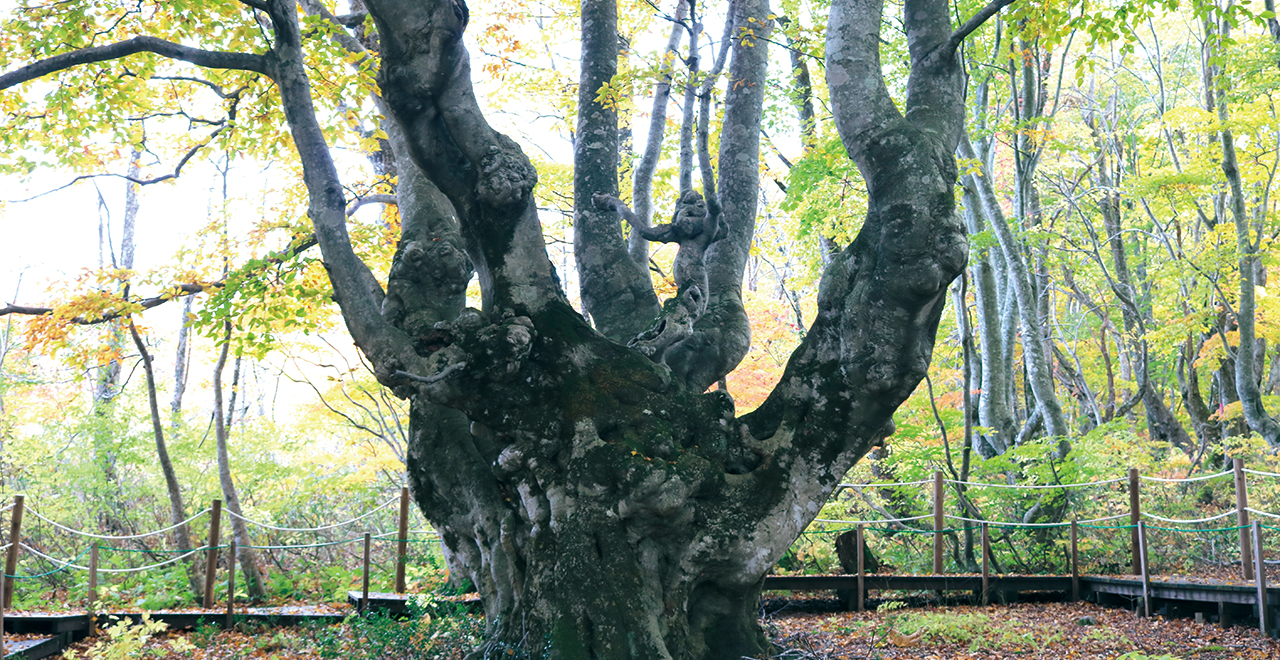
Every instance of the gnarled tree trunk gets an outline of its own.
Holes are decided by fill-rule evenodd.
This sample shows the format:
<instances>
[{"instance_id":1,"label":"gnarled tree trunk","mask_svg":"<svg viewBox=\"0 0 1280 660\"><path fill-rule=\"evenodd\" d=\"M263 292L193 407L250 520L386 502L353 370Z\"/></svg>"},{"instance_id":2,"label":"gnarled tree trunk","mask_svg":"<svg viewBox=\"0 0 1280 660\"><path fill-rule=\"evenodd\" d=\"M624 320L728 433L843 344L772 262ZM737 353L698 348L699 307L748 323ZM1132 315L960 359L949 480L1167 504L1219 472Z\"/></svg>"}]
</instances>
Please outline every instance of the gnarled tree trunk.
<instances>
[{"instance_id":1,"label":"gnarled tree trunk","mask_svg":"<svg viewBox=\"0 0 1280 660\"><path fill-rule=\"evenodd\" d=\"M705 253L710 305L681 347L688 361L657 363L614 340L626 335L593 312L602 334L567 303L547 254L532 192L538 175L517 144L488 125L475 101L463 36L469 14L462 0L365 0L379 31L382 95L422 176L422 186L401 184L400 196L418 195L384 290L349 244L342 186L313 107L296 7L292 0L259 0L275 36L265 54L211 53L150 39L85 53L102 59L145 49L209 66L254 70L275 80L301 161L315 233L347 328L383 383L413 403L408 464L416 501L441 534L451 567L475 583L484 600L489 634L483 651L567 658L736 658L769 655L769 645L755 617L763 576L815 516L847 470L893 428L892 415L926 373L948 285L964 268L968 241L955 209L956 148L963 130L963 78L956 51L962 39L1008 1L997 0L953 33L944 0L907 0L903 18L912 66L902 113L888 95L879 59L882 0L835 0L830 13L826 68L835 122L869 189L868 215L859 236L828 265L820 287L816 319L768 399L753 413L738 417L726 392L703 392L739 361L750 338L739 289L755 220L758 146L770 13L766 0L734 0L730 7L732 46L716 187L729 234ZM458 310L469 259L481 282L483 310ZM599 222L622 266L634 268L615 225ZM96 60L69 58L23 76ZM591 138L616 138L616 130L592 129Z\"/></svg>"}]
</instances>

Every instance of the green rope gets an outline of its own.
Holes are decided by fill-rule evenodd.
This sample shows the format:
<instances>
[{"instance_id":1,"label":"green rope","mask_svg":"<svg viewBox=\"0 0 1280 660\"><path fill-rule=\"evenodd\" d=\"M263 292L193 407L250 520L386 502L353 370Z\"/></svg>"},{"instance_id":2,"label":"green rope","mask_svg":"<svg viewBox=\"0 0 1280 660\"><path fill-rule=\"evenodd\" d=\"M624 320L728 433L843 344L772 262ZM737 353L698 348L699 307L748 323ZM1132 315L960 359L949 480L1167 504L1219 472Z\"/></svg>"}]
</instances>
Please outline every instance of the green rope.
<instances>
[{"instance_id":1,"label":"green rope","mask_svg":"<svg viewBox=\"0 0 1280 660\"><path fill-rule=\"evenodd\" d=\"M1136 527L1136 525L1107 526L1083 524L1078 524L1079 527L1085 528L1105 530L1113 530L1132 529Z\"/></svg>"},{"instance_id":2,"label":"green rope","mask_svg":"<svg viewBox=\"0 0 1280 660\"><path fill-rule=\"evenodd\" d=\"M1247 529L1249 525L1209 529L1186 529L1161 527L1148 525L1145 529L1164 531L1187 533L1209 533L1235 531L1242 529Z\"/></svg>"},{"instance_id":3,"label":"green rope","mask_svg":"<svg viewBox=\"0 0 1280 660\"><path fill-rule=\"evenodd\" d=\"M241 545L237 547L264 550L281 550L319 548L332 546L355 542L363 540L362 537L350 539L315 544L293 545L269 545L265 546L249 545Z\"/></svg>"},{"instance_id":4,"label":"green rope","mask_svg":"<svg viewBox=\"0 0 1280 660\"><path fill-rule=\"evenodd\" d=\"M109 546L99 546L99 549L103 551L107 551L133 553L139 553L174 554L179 554L197 551L195 550L145 550L126 548L121 548Z\"/></svg>"},{"instance_id":5,"label":"green rope","mask_svg":"<svg viewBox=\"0 0 1280 660\"><path fill-rule=\"evenodd\" d=\"M842 528L830 530L810 530L802 532L801 535L834 534L840 534L848 531L852 531L856 528L850 527Z\"/></svg>"},{"instance_id":6,"label":"green rope","mask_svg":"<svg viewBox=\"0 0 1280 660\"><path fill-rule=\"evenodd\" d=\"M4 578L16 579L20 580L25 579L36 579L65 571L74 568L70 565L75 563L82 558L89 552L89 548L87 548L75 557L61 566L50 571L38 574L28 575L11 575L3 573Z\"/></svg>"},{"instance_id":7,"label":"green rope","mask_svg":"<svg viewBox=\"0 0 1280 660\"><path fill-rule=\"evenodd\" d=\"M980 529L977 527L973 527L971 528L946 528L939 530L927 529L929 530L922 530L910 528L889 531L903 533L926 534L963 532L964 531L974 529Z\"/></svg>"}]
</instances>

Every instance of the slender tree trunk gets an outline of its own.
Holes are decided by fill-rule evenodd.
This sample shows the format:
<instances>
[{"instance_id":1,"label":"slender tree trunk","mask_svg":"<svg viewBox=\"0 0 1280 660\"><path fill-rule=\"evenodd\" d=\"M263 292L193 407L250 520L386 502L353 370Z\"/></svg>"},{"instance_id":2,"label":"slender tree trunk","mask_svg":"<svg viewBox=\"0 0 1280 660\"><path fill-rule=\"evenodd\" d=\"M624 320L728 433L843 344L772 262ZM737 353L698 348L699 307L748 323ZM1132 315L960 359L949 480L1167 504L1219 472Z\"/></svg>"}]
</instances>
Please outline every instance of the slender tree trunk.
<instances>
[{"instance_id":1,"label":"slender tree trunk","mask_svg":"<svg viewBox=\"0 0 1280 660\"><path fill-rule=\"evenodd\" d=\"M218 475L225 506L230 513L231 525L237 544L238 559L245 579L245 588L250 597L256 600L266 597L256 550L252 547L252 540L249 534L247 524L243 519L243 512L232 474L229 455L229 423L224 408L222 378L228 355L232 329L231 323L228 319L224 324L222 343L213 374L215 428L217 444ZM233 557L228 560L234 564L237 558Z\"/></svg>"},{"instance_id":2,"label":"slender tree trunk","mask_svg":"<svg viewBox=\"0 0 1280 660\"><path fill-rule=\"evenodd\" d=\"M1233 132L1228 128L1230 116L1227 100L1220 95L1216 100L1216 111L1221 127L1218 133L1222 152L1221 168L1229 186L1229 206L1237 237L1238 267L1238 296L1235 313L1239 341L1235 353L1235 388L1242 404L1244 417L1250 429L1257 433L1272 447L1280 446L1280 424L1263 407L1259 384L1261 371L1257 356L1256 315L1256 279L1259 268L1258 251L1261 235L1258 241L1253 240L1236 153ZM1230 38L1230 23L1224 20L1217 28L1217 35L1211 32L1205 36L1210 48L1220 48L1222 41ZM1216 68L1210 68L1211 81L1216 89L1218 75Z\"/></svg>"},{"instance_id":3,"label":"slender tree trunk","mask_svg":"<svg viewBox=\"0 0 1280 660\"><path fill-rule=\"evenodd\" d=\"M179 331L175 357L173 395L170 403L171 427L177 429L181 422L182 403L187 384L187 378L191 355L190 344L190 331L194 296L187 296L182 307L182 321Z\"/></svg>"},{"instance_id":4,"label":"slender tree trunk","mask_svg":"<svg viewBox=\"0 0 1280 660\"><path fill-rule=\"evenodd\" d=\"M654 97L645 149L634 171L632 201L635 214L639 220L647 226L652 224L653 206L652 194L653 182L665 134L667 111L671 101L671 86L676 62L680 60L678 51L680 42L686 28L680 23L685 20L689 8L687 0L679 0L670 34L654 89ZM641 236L639 232L632 231L628 238L628 251L633 261L647 270L649 241Z\"/></svg>"},{"instance_id":5,"label":"slender tree trunk","mask_svg":"<svg viewBox=\"0 0 1280 660\"><path fill-rule=\"evenodd\" d=\"M177 527L174 531L174 537L177 548L183 555L192 551L192 546L189 526L185 523L186 511L180 486L166 445L157 396L155 375L151 355L135 325L131 319L129 329L135 346L138 350L143 362L150 411L157 454L165 482L171 510L171 520ZM198 602L203 596L204 580L202 566L197 557L193 556L186 560L189 585Z\"/></svg>"},{"instance_id":6,"label":"slender tree trunk","mask_svg":"<svg viewBox=\"0 0 1280 660\"><path fill-rule=\"evenodd\" d=\"M980 376L977 405L979 424L989 430L977 437L977 449L982 456L989 458L1002 454L1013 446L1017 431L1013 410L1013 374L1012 355L1005 347L1006 342L1013 339L1003 332L1000 311L1000 297L996 279L998 255L988 248L971 255L970 270L973 274L975 303L977 308L976 325L980 348ZM985 225L972 177L965 177L965 216L968 230L971 235L984 231Z\"/></svg>"},{"instance_id":7,"label":"slender tree trunk","mask_svg":"<svg viewBox=\"0 0 1280 660\"><path fill-rule=\"evenodd\" d=\"M1015 299L1021 329L1027 382L1037 406L1041 410L1046 433L1059 439L1059 454L1064 455L1070 446L1066 439L1069 429L1053 384L1051 355L1046 349L1031 275L1020 247L1017 243L1000 207L990 183L991 179L989 175L972 177L985 215L997 239L1007 268ZM960 152L964 158L979 159L967 137L960 141Z\"/></svg>"}]
</instances>

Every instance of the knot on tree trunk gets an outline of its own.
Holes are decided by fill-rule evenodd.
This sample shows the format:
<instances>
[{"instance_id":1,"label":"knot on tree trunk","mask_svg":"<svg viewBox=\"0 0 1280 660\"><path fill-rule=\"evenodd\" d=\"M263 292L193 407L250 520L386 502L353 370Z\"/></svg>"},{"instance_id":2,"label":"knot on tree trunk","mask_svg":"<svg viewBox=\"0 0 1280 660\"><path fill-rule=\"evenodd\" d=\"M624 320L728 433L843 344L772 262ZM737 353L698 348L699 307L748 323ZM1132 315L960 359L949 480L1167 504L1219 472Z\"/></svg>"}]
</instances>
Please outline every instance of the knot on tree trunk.
<instances>
[{"instance_id":1,"label":"knot on tree trunk","mask_svg":"<svg viewBox=\"0 0 1280 660\"><path fill-rule=\"evenodd\" d=\"M473 268L470 260L460 248L448 239L425 236L419 239L401 240L388 275L387 294L382 307L383 317L415 338L420 338L431 331L439 319L448 317L447 308L454 304L450 297L463 295Z\"/></svg>"},{"instance_id":2,"label":"knot on tree trunk","mask_svg":"<svg viewBox=\"0 0 1280 660\"><path fill-rule=\"evenodd\" d=\"M513 143L508 146L510 150L500 148L495 145L489 147L488 152L480 161L480 176L476 186L476 192L481 202L497 208L505 208L521 202L529 195L537 182L537 172L517 146Z\"/></svg>"},{"instance_id":3,"label":"knot on tree trunk","mask_svg":"<svg viewBox=\"0 0 1280 660\"><path fill-rule=\"evenodd\" d=\"M683 289L674 297L665 302L659 315L645 331L628 341L627 345L635 349L656 362L663 363L667 349L692 335L695 323L701 315L706 305L704 291L696 284Z\"/></svg>"}]
</instances>

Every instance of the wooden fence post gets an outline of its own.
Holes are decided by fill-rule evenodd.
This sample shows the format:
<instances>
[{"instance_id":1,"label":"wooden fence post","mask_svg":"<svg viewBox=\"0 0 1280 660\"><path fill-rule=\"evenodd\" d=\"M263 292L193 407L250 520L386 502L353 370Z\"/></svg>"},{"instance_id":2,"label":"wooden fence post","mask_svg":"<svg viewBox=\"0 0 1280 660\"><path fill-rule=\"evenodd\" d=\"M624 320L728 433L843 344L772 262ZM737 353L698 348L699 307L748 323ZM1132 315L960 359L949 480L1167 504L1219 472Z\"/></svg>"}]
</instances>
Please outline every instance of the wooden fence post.
<instances>
[{"instance_id":1,"label":"wooden fence post","mask_svg":"<svg viewBox=\"0 0 1280 660\"><path fill-rule=\"evenodd\" d=\"M231 629L234 624L235 577L237 568L237 545L236 540L233 535L229 542L229 560L226 615L224 629Z\"/></svg>"},{"instance_id":2,"label":"wooden fence post","mask_svg":"<svg viewBox=\"0 0 1280 660\"><path fill-rule=\"evenodd\" d=\"M1072 583L1072 601L1079 601L1080 581L1078 554L1078 524L1076 520L1071 521L1070 534L1071 571Z\"/></svg>"},{"instance_id":3,"label":"wooden fence post","mask_svg":"<svg viewBox=\"0 0 1280 660\"><path fill-rule=\"evenodd\" d=\"M866 594L865 589L864 548L865 540L863 524L860 523L855 526L855 542L857 550L857 612L863 612L865 607Z\"/></svg>"},{"instance_id":4,"label":"wooden fence post","mask_svg":"<svg viewBox=\"0 0 1280 660\"><path fill-rule=\"evenodd\" d=\"M1129 473L1131 556L1132 571L1134 575L1141 575L1143 561L1141 557L1139 525L1141 521L1139 477L1137 468L1130 468Z\"/></svg>"},{"instance_id":5,"label":"wooden fence post","mask_svg":"<svg viewBox=\"0 0 1280 660\"><path fill-rule=\"evenodd\" d=\"M222 503L220 499L214 499L211 504L210 523L206 554L204 601L203 605L205 609L212 609L214 602L214 592L216 581L216 573L218 554L218 547L220 540L220 522Z\"/></svg>"},{"instance_id":6,"label":"wooden fence post","mask_svg":"<svg viewBox=\"0 0 1280 660\"><path fill-rule=\"evenodd\" d=\"M1143 616L1147 617L1151 616L1150 596L1151 590L1147 558L1146 528L1143 522L1139 521L1136 528L1139 536L1139 552L1143 595Z\"/></svg>"},{"instance_id":7,"label":"wooden fence post","mask_svg":"<svg viewBox=\"0 0 1280 660\"><path fill-rule=\"evenodd\" d=\"M21 526L24 508L25 495L15 495L11 518L9 541L9 546L4 567L5 575L2 588L3 596L0 600L4 608L8 609L12 607L14 584L14 578L9 576L16 575L18 558L20 549L21 531Z\"/></svg>"},{"instance_id":8,"label":"wooden fence post","mask_svg":"<svg viewBox=\"0 0 1280 660\"><path fill-rule=\"evenodd\" d=\"M369 597L370 573L370 563L371 533L365 532L363 540L363 563L362 596L359 611L362 614L367 613Z\"/></svg>"},{"instance_id":9,"label":"wooden fence post","mask_svg":"<svg viewBox=\"0 0 1280 660\"><path fill-rule=\"evenodd\" d=\"M407 538L408 533L409 501L409 490L407 486L402 486L401 490L398 528L397 555L395 573L394 592L400 594L406 591L406 560L408 543Z\"/></svg>"},{"instance_id":10,"label":"wooden fence post","mask_svg":"<svg viewBox=\"0 0 1280 660\"><path fill-rule=\"evenodd\" d=\"M941 470L935 470L934 475L933 502L934 531L933 538L933 574L938 575L943 574L943 538L942 531L944 527L944 492L943 475Z\"/></svg>"},{"instance_id":11,"label":"wooden fence post","mask_svg":"<svg viewBox=\"0 0 1280 660\"><path fill-rule=\"evenodd\" d=\"M99 547L97 541L90 547L90 552L88 592L88 601L86 609L89 622L89 636L97 636L96 613L96 605L98 598L97 587L99 556Z\"/></svg>"},{"instance_id":12,"label":"wooden fence post","mask_svg":"<svg viewBox=\"0 0 1280 660\"><path fill-rule=\"evenodd\" d=\"M1268 637L1268 624L1270 613L1268 609L1265 567L1260 524L1256 519L1252 524L1253 540L1255 547L1254 555L1258 604L1259 625L1264 637Z\"/></svg>"},{"instance_id":13,"label":"wooden fence post","mask_svg":"<svg viewBox=\"0 0 1280 660\"><path fill-rule=\"evenodd\" d=\"M1233 461L1234 484L1237 510L1237 521L1243 580L1252 580L1254 571L1249 534L1249 523L1247 489L1243 467L1243 460L1236 457Z\"/></svg>"},{"instance_id":14,"label":"wooden fence post","mask_svg":"<svg viewBox=\"0 0 1280 660\"><path fill-rule=\"evenodd\" d=\"M989 591L990 567L989 563L990 545L988 522L981 522L981 545L982 559L981 563L982 579L982 591L981 602L983 606L989 604Z\"/></svg>"}]
</instances>

